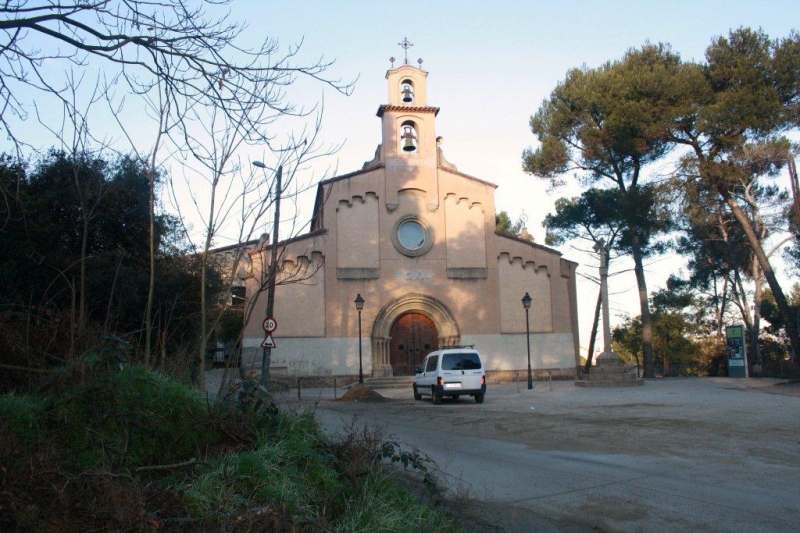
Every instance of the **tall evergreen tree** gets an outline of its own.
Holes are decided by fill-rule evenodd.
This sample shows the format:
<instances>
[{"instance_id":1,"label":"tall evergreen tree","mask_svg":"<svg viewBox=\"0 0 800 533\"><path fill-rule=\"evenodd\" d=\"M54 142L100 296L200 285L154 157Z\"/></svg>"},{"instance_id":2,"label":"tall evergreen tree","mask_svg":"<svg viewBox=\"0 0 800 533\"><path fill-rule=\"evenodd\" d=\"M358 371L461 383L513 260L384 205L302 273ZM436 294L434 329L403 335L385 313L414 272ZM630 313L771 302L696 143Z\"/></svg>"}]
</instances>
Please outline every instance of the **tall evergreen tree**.
<instances>
[{"instance_id":1,"label":"tall evergreen tree","mask_svg":"<svg viewBox=\"0 0 800 533\"><path fill-rule=\"evenodd\" d=\"M560 198L555 203L556 213L546 215L543 225L546 229L546 244L557 245L573 240L586 240L592 250L602 247L612 250L616 248L618 238L624 227L624 223L620 216L622 212L618 205L620 196L615 189L588 189L578 198ZM598 329L602 302L602 289L598 286L598 296L596 302L585 367L591 369ZM611 258L607 257L607 265L611 263Z\"/></svg>"},{"instance_id":2,"label":"tall evergreen tree","mask_svg":"<svg viewBox=\"0 0 800 533\"><path fill-rule=\"evenodd\" d=\"M747 193L756 188L764 188L761 182L777 175L789 159L790 143L784 134L800 127L800 34L794 33L784 39L770 39L764 32L743 28L731 32L727 37L719 37L707 48L705 65L685 64L675 73L675 80L688 91L676 95L677 109L670 121L666 139L674 146L685 147L682 176L694 189L704 189L720 199L738 224L773 294L780 313L787 319L793 315L765 248L765 233L759 232L753 196ZM795 320L787 320L787 333L795 353L800 353L800 335Z\"/></svg>"},{"instance_id":3,"label":"tall evergreen tree","mask_svg":"<svg viewBox=\"0 0 800 533\"><path fill-rule=\"evenodd\" d=\"M680 66L680 58L665 45L647 45L638 50L630 50L621 61L606 64L596 69L573 69L544 102L530 121L531 129L541 143L539 148L523 152L523 167L525 171L559 186L565 173L572 172L581 183L591 186L606 183L618 190L628 233L628 240L638 287L641 316L645 377L653 377L652 331L644 263L655 228L642 223L652 219L647 207L652 207L653 188L648 188L643 171L646 166L664 156L670 150L665 138L666 120L672 118L672 100L677 90L673 74Z\"/></svg>"}]
</instances>

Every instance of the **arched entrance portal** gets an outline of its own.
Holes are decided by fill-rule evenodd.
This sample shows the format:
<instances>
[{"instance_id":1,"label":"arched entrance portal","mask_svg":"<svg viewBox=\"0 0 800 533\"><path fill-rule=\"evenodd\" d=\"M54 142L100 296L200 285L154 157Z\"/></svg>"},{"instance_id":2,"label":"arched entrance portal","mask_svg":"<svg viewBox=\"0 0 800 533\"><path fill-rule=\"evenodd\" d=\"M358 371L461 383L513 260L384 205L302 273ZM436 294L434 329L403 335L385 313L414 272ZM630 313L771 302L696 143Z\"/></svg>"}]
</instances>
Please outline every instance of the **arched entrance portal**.
<instances>
[{"instance_id":1,"label":"arched entrance portal","mask_svg":"<svg viewBox=\"0 0 800 533\"><path fill-rule=\"evenodd\" d=\"M388 302L381 310L373 323L371 340L372 350L373 376L381 377L413 372L414 365L426 354L425 344L431 345L430 351L459 344L460 336L458 327L452 314L444 304L435 298L422 294L410 293ZM404 326L404 317L411 315L406 320L412 323L410 335L411 344L408 343L408 335L401 343L394 335L403 335ZM400 353L400 344L406 352L410 346L421 348L419 352L415 352L415 359L419 353L419 360L409 361L407 352L404 360ZM423 340L422 324L425 319L429 322L430 340Z\"/></svg>"},{"instance_id":2,"label":"arched entrance portal","mask_svg":"<svg viewBox=\"0 0 800 533\"><path fill-rule=\"evenodd\" d=\"M413 375L415 367L419 366L426 355L430 352L438 349L438 334L437 329L433 321L423 314L416 312L410 312L399 317L392 326L390 333L390 362L394 376Z\"/></svg>"}]
</instances>

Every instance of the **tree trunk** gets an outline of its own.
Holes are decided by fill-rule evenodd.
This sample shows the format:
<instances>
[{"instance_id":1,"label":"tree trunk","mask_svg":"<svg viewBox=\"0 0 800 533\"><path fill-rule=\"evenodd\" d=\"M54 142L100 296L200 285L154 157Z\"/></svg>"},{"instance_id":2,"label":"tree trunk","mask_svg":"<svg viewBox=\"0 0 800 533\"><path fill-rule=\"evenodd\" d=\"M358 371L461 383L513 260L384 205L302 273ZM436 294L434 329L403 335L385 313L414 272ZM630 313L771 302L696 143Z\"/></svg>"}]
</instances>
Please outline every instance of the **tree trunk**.
<instances>
[{"instance_id":1,"label":"tree trunk","mask_svg":"<svg viewBox=\"0 0 800 533\"><path fill-rule=\"evenodd\" d=\"M722 332L725 310L727 302L727 294L729 279L727 275L723 279L723 287L721 299L720 303L718 307L717 316L717 336L718 340L723 338L723 332ZM715 296L719 296L716 290L716 278L715 281Z\"/></svg>"},{"instance_id":2,"label":"tree trunk","mask_svg":"<svg viewBox=\"0 0 800 533\"><path fill-rule=\"evenodd\" d=\"M754 290L755 292L753 300L754 307L753 314L753 323L749 338L750 348L750 364L760 363L760 356L759 339L760 327L761 307L763 292L763 278L760 273L756 260L754 258L753 273L758 276L754 280Z\"/></svg>"},{"instance_id":3,"label":"tree trunk","mask_svg":"<svg viewBox=\"0 0 800 533\"><path fill-rule=\"evenodd\" d=\"M89 221L87 211L83 205L84 211L80 264L79 292L78 311L78 330L81 331L85 328L86 314L86 270L87 254L89 234Z\"/></svg>"},{"instance_id":4,"label":"tree trunk","mask_svg":"<svg viewBox=\"0 0 800 533\"><path fill-rule=\"evenodd\" d=\"M149 187L149 248L150 256L148 293L147 298L145 314L145 336L144 363L146 367L149 362L151 351L152 327L152 311L154 295L155 273L155 226L154 203L154 190L155 170L152 166L148 169Z\"/></svg>"},{"instance_id":5,"label":"tree trunk","mask_svg":"<svg viewBox=\"0 0 800 533\"><path fill-rule=\"evenodd\" d=\"M634 261L634 268L637 282L641 313L642 331L642 340L644 367L644 378L655 378L652 342L653 337L648 296L644 271L640 240L638 236L634 236L632 242L631 250Z\"/></svg>"},{"instance_id":6,"label":"tree trunk","mask_svg":"<svg viewBox=\"0 0 800 533\"><path fill-rule=\"evenodd\" d=\"M767 256L755 231L745 213L727 189L720 188L719 193L730 209L735 218L739 222L756 257L775 299L783 320L795 356L800 355L800 336L795 318L792 314L790 307Z\"/></svg>"},{"instance_id":7,"label":"tree trunk","mask_svg":"<svg viewBox=\"0 0 800 533\"><path fill-rule=\"evenodd\" d=\"M587 373L592 367L593 356L596 340L602 303L602 288L598 290L598 294L593 323L589 344L585 367Z\"/></svg>"},{"instance_id":8,"label":"tree trunk","mask_svg":"<svg viewBox=\"0 0 800 533\"><path fill-rule=\"evenodd\" d=\"M800 225L800 195L798 183L798 179L794 156L789 153L788 160L788 167L793 198L793 206L798 225Z\"/></svg>"},{"instance_id":9,"label":"tree trunk","mask_svg":"<svg viewBox=\"0 0 800 533\"><path fill-rule=\"evenodd\" d=\"M205 355L207 351L207 318L208 314L207 305L207 293L206 289L207 279L206 271L207 273L208 250L210 247L210 238L208 238L206 243L201 262L201 286L200 303L201 307L200 318L201 321L198 353L192 366L192 380L201 392L205 392L204 374L205 370Z\"/></svg>"},{"instance_id":10,"label":"tree trunk","mask_svg":"<svg viewBox=\"0 0 800 533\"><path fill-rule=\"evenodd\" d=\"M215 232L215 222L214 213L216 198L216 187L220 178L216 177L212 185L207 232L201 262L201 291L200 295L201 315L201 321L200 344L198 352L192 372L192 379L202 393L205 393L205 384L204 380L205 364L205 359L208 347L208 339L209 335L208 328L207 275L207 270L209 262L209 253L213 236Z\"/></svg>"},{"instance_id":11,"label":"tree trunk","mask_svg":"<svg viewBox=\"0 0 800 533\"><path fill-rule=\"evenodd\" d=\"M746 295L741 277L738 271L734 271L736 286L736 292L739 302L739 306L741 313L743 322L745 323L745 328L749 333L752 329L752 318Z\"/></svg>"}]
</instances>

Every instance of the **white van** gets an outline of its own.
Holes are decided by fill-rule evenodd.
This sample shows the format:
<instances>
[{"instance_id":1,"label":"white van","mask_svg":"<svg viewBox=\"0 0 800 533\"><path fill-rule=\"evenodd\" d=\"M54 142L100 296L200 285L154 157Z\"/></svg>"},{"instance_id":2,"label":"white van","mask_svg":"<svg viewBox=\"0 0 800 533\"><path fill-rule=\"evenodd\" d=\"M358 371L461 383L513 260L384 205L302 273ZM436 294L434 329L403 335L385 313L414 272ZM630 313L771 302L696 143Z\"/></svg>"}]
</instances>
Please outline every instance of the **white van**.
<instances>
[{"instance_id":1,"label":"white van","mask_svg":"<svg viewBox=\"0 0 800 533\"><path fill-rule=\"evenodd\" d=\"M485 372L480 354L471 346L466 346L438 350L427 355L421 366L415 369L415 380L413 386L414 398L419 401L424 396L430 395L434 404L439 405L443 396L447 396L456 399L463 395L473 396L477 404L483 402L486 389Z\"/></svg>"}]
</instances>

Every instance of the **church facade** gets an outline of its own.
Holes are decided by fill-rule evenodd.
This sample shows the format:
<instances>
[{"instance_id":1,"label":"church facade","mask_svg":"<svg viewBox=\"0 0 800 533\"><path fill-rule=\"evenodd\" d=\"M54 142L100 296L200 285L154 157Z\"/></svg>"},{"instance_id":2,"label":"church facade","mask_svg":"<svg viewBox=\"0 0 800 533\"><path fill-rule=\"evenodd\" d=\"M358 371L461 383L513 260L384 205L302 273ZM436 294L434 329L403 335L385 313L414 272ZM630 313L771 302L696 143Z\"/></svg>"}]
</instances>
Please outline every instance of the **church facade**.
<instances>
[{"instance_id":1,"label":"church facade","mask_svg":"<svg viewBox=\"0 0 800 533\"><path fill-rule=\"evenodd\" d=\"M576 263L563 259L557 250L495 232L494 184L462 173L444 159L434 125L439 108L428 105L427 72L407 64L387 71L388 103L379 107L377 115L382 124L382 139L374 158L360 170L319 182L310 232L280 244L279 283L275 290L274 313L278 328L271 334L277 348L271 350L271 373L293 376L358 377L360 363L365 377L410 375L430 350L459 345L472 345L481 352L489 378L510 379L527 371L526 313L521 300L527 292L532 299L529 316L531 366L536 374L548 371L573 377L580 366L576 290ZM242 345L245 362L261 360L264 312L255 311L246 326ZM270 247L250 251L253 269L246 281L247 295L253 295L264 273L256 266L269 262ZM254 304L257 311L266 308L266 293L261 293ZM360 315L354 302L358 294L364 301Z\"/></svg>"}]
</instances>

